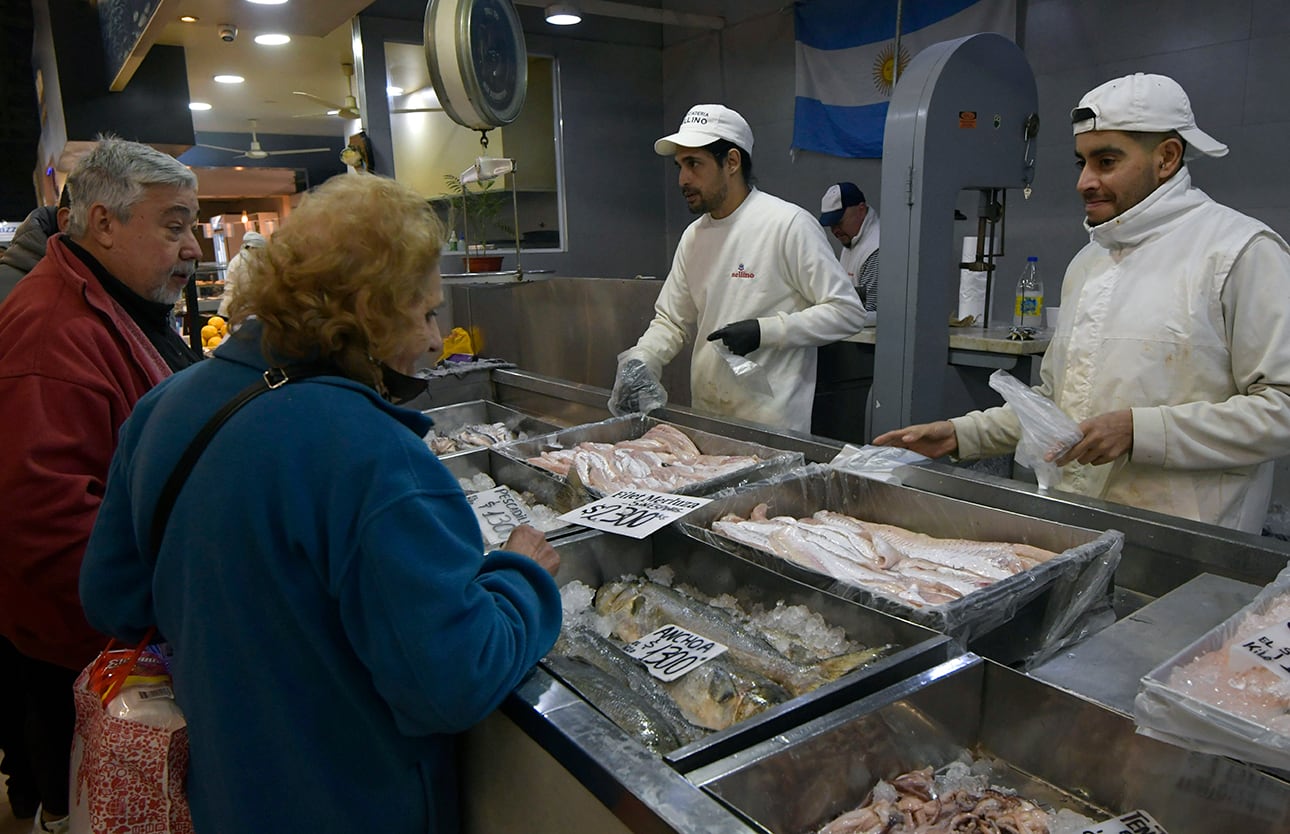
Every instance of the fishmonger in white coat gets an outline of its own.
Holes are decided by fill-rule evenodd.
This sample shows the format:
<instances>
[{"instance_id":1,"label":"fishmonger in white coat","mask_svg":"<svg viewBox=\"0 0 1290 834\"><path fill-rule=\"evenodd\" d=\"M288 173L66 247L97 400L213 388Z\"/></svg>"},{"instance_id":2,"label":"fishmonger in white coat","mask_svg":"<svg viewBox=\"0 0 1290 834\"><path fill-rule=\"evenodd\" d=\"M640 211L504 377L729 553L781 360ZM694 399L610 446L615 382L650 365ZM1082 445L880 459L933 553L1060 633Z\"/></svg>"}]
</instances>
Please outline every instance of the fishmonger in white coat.
<instances>
[{"instance_id":1,"label":"fishmonger in white coat","mask_svg":"<svg viewBox=\"0 0 1290 834\"><path fill-rule=\"evenodd\" d=\"M666 399L658 382L663 367L676 356L688 338L695 338L691 367L692 406L700 412L809 433L816 372L816 347L854 334L864 326L864 310L815 217L804 209L751 186L753 135L745 119L722 105L697 105L688 112L678 131L655 142L656 153L676 159L679 186L691 212L700 215L683 233L655 308L656 315L635 346L621 353L610 409L615 414L644 410ZM739 378L717 349L718 343L764 368L770 392Z\"/></svg>"},{"instance_id":2,"label":"fishmonger in white coat","mask_svg":"<svg viewBox=\"0 0 1290 834\"><path fill-rule=\"evenodd\" d=\"M1290 246L1263 223L1217 203L1193 186L1184 159L1200 155L1222 157L1229 149L1197 127L1187 95L1177 83L1165 76L1134 74L1105 83L1086 94L1072 115L1089 242L1068 265L1062 288L1062 316L1042 366L1039 390L1079 423L1084 439L1055 461L1064 468L1060 489L1250 532L1261 530L1270 497L1273 460L1290 453ZM903 446L930 456L983 457L1011 452L1021 433L1015 414L1006 405L947 421L912 426L880 435L873 443Z\"/></svg>"}]
</instances>

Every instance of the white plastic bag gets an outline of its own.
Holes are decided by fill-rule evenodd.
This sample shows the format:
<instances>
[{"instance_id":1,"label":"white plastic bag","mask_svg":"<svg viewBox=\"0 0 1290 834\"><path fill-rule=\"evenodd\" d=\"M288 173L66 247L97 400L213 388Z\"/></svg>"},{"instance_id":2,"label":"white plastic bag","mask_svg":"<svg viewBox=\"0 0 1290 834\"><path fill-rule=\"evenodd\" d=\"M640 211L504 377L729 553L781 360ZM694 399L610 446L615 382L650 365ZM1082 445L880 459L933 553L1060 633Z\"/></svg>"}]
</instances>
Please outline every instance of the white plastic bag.
<instances>
[{"instance_id":1,"label":"white plastic bag","mask_svg":"<svg viewBox=\"0 0 1290 834\"><path fill-rule=\"evenodd\" d=\"M845 471L870 479L898 485L902 483L897 471L906 466L929 462L931 459L916 452L898 447L880 447L871 445L857 446L848 443L827 465L831 468Z\"/></svg>"},{"instance_id":2,"label":"white plastic bag","mask_svg":"<svg viewBox=\"0 0 1290 834\"><path fill-rule=\"evenodd\" d=\"M1081 440L1083 435L1075 421L1063 412L1052 402L1004 371L998 369L989 378L989 386L999 392L1013 409L1021 424L1022 434L1015 453L1017 462L1035 471L1039 487L1044 490L1055 486L1061 479L1060 468L1046 457L1059 457Z\"/></svg>"},{"instance_id":3,"label":"white plastic bag","mask_svg":"<svg viewBox=\"0 0 1290 834\"><path fill-rule=\"evenodd\" d=\"M740 382L753 392L767 396L773 394L767 373L763 367L747 357L735 354L721 342L715 342L714 348L720 356L724 359Z\"/></svg>"}]
</instances>

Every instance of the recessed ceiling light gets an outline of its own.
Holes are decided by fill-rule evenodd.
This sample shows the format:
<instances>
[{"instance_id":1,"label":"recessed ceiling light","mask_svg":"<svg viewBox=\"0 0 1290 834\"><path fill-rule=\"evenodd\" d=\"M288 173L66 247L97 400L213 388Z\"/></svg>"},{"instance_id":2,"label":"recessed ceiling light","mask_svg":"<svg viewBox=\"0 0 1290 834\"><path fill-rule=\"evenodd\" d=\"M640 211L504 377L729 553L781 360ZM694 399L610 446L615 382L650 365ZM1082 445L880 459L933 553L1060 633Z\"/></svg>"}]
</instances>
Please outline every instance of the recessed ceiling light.
<instances>
[{"instance_id":1,"label":"recessed ceiling light","mask_svg":"<svg viewBox=\"0 0 1290 834\"><path fill-rule=\"evenodd\" d=\"M189 109L193 111L207 111L212 109L212 105L205 102L194 101L189 103Z\"/></svg>"},{"instance_id":2,"label":"recessed ceiling light","mask_svg":"<svg viewBox=\"0 0 1290 834\"><path fill-rule=\"evenodd\" d=\"M284 45L290 42L291 38L287 35L283 34L264 34L254 37L256 44L273 46L280 45Z\"/></svg>"},{"instance_id":3,"label":"recessed ceiling light","mask_svg":"<svg viewBox=\"0 0 1290 834\"><path fill-rule=\"evenodd\" d=\"M564 26L578 24L582 19L580 12L576 7L566 4L555 4L545 7L545 19L549 24Z\"/></svg>"},{"instance_id":4,"label":"recessed ceiling light","mask_svg":"<svg viewBox=\"0 0 1290 834\"><path fill-rule=\"evenodd\" d=\"M276 5L285 4L288 0L247 0L251 3L261 5Z\"/></svg>"},{"instance_id":5,"label":"recessed ceiling light","mask_svg":"<svg viewBox=\"0 0 1290 834\"><path fill-rule=\"evenodd\" d=\"M327 110L326 113L327 115L332 116L339 115L340 111L339 109Z\"/></svg>"},{"instance_id":6,"label":"recessed ceiling light","mask_svg":"<svg viewBox=\"0 0 1290 834\"><path fill-rule=\"evenodd\" d=\"M199 18L195 16L191 15L184 15L179 18L180 22L189 23L193 23L198 22Z\"/></svg>"},{"instance_id":7,"label":"recessed ceiling light","mask_svg":"<svg viewBox=\"0 0 1290 834\"><path fill-rule=\"evenodd\" d=\"M391 85L392 86L387 86L387 94L391 96L399 96L404 93L404 89L400 87Z\"/></svg>"},{"instance_id":8,"label":"recessed ceiling light","mask_svg":"<svg viewBox=\"0 0 1290 834\"><path fill-rule=\"evenodd\" d=\"M221 74L213 76L213 80L218 83L225 84L239 84L244 83L245 79L242 76L230 74Z\"/></svg>"}]
</instances>

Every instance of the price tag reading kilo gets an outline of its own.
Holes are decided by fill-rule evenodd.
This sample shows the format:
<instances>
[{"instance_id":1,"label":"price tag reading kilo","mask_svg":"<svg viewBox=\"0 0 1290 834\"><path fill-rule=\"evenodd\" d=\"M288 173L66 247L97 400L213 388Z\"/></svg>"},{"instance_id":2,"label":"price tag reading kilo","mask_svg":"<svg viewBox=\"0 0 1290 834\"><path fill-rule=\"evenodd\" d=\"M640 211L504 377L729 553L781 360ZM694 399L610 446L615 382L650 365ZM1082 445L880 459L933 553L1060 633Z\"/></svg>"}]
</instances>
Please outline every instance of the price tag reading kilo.
<instances>
[{"instance_id":1,"label":"price tag reading kilo","mask_svg":"<svg viewBox=\"0 0 1290 834\"><path fill-rule=\"evenodd\" d=\"M494 548L504 543L518 525L531 523L531 517L516 495L505 485L493 489L468 495L467 498L478 520L486 545Z\"/></svg>"},{"instance_id":2,"label":"price tag reading kilo","mask_svg":"<svg viewBox=\"0 0 1290 834\"><path fill-rule=\"evenodd\" d=\"M1261 631L1244 640L1233 643L1229 651L1229 667L1234 671L1243 671L1258 666L1264 667L1285 681L1290 681L1290 623L1282 622Z\"/></svg>"},{"instance_id":3,"label":"price tag reading kilo","mask_svg":"<svg viewBox=\"0 0 1290 834\"><path fill-rule=\"evenodd\" d=\"M725 652L728 647L675 625L666 625L623 647L624 652L644 665L651 675L664 681L672 681Z\"/></svg>"},{"instance_id":4,"label":"price tag reading kilo","mask_svg":"<svg viewBox=\"0 0 1290 834\"><path fill-rule=\"evenodd\" d=\"M1131 812L1084 830L1081 834L1167 834L1166 829L1147 813L1139 810Z\"/></svg>"}]
</instances>

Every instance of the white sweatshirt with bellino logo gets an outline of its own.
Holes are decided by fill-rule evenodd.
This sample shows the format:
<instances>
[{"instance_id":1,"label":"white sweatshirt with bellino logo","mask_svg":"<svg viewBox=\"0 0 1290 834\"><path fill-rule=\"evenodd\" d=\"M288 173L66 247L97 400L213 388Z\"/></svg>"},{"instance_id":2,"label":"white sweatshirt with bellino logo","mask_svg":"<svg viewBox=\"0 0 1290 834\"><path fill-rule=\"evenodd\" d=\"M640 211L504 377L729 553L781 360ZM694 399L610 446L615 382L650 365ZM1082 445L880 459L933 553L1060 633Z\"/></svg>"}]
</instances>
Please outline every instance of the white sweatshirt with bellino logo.
<instances>
[{"instance_id":1,"label":"white sweatshirt with bellino logo","mask_svg":"<svg viewBox=\"0 0 1290 834\"><path fill-rule=\"evenodd\" d=\"M846 273L839 264L817 219L800 207L755 189L730 216L717 220L706 214L694 221L681 236L670 271L655 305L656 315L630 354L642 359L656 376L690 338L694 340L691 368L692 406L702 412L803 432L809 432L816 374L816 347L851 336L864 326L864 311ZM761 346L746 357L764 367L772 390L767 394L739 379L706 336L729 323L756 318L761 329Z\"/></svg>"}]
</instances>

